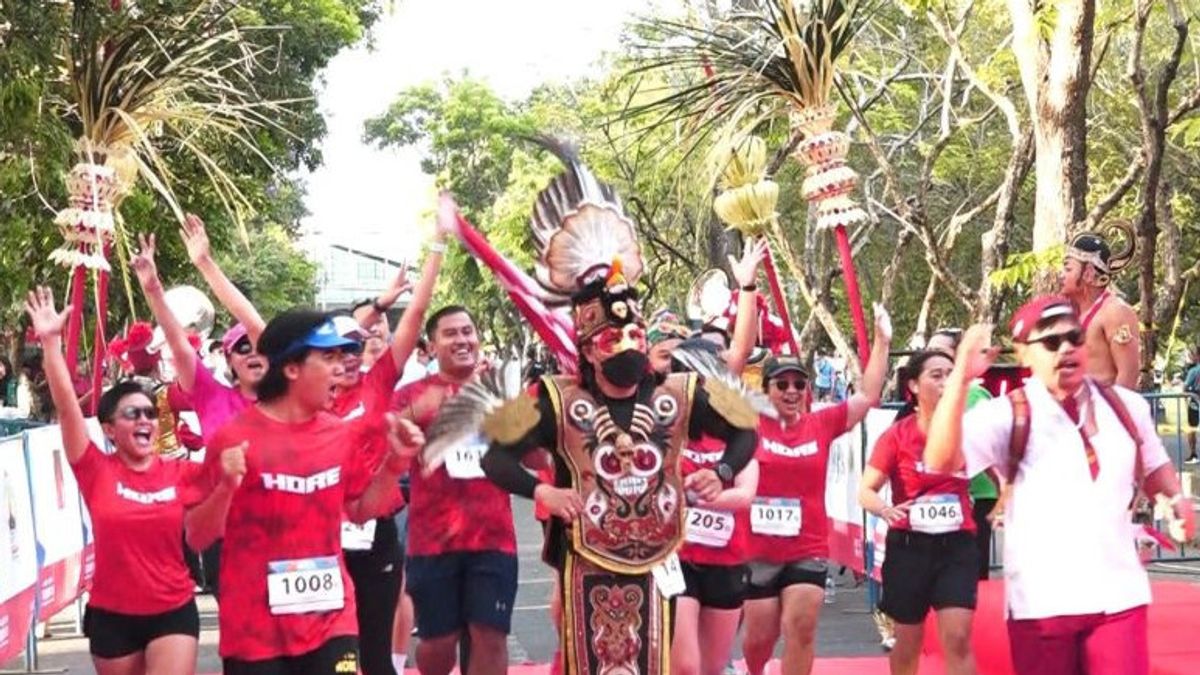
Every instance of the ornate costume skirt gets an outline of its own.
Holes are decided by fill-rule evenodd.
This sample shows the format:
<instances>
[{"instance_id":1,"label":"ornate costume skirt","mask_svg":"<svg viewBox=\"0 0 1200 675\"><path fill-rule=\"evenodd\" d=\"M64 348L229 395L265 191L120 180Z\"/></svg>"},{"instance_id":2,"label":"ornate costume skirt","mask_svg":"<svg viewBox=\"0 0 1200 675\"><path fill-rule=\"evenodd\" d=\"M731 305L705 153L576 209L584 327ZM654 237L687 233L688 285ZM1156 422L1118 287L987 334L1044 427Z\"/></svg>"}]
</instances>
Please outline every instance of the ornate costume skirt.
<instances>
[{"instance_id":1,"label":"ornate costume skirt","mask_svg":"<svg viewBox=\"0 0 1200 675\"><path fill-rule=\"evenodd\" d=\"M670 646L669 633L669 602L659 594L652 574L627 575L611 572L598 567L569 551L564 558L562 587L563 599L562 654L564 675L668 675Z\"/></svg>"}]
</instances>

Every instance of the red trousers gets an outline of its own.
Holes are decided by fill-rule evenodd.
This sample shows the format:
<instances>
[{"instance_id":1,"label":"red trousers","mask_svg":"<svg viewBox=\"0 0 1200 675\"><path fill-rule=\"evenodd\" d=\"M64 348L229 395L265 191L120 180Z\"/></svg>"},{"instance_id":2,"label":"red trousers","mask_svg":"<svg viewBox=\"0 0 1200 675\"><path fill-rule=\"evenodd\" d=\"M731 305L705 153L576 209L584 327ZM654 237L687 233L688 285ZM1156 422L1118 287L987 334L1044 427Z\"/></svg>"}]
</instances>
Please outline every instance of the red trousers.
<instances>
[{"instance_id":1,"label":"red trousers","mask_svg":"<svg viewBox=\"0 0 1200 675\"><path fill-rule=\"evenodd\" d=\"M1018 675L1149 675L1149 659L1147 623L1147 606L1141 606L1115 614L1096 614L1007 621L1014 672Z\"/></svg>"}]
</instances>

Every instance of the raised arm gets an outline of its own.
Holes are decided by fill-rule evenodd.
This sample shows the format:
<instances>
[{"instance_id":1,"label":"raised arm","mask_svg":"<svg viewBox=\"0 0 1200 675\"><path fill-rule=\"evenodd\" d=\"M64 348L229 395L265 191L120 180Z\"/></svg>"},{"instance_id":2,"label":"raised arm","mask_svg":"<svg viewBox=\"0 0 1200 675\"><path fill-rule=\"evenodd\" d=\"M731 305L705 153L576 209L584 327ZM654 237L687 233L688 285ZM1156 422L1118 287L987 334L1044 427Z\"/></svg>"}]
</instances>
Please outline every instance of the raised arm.
<instances>
[{"instance_id":1,"label":"raised arm","mask_svg":"<svg viewBox=\"0 0 1200 675\"><path fill-rule=\"evenodd\" d=\"M943 393L935 409L929 428L938 431L929 435L922 458L928 471L938 473L949 473L957 471L966 464L962 446L962 431L963 415L971 383L988 369L998 354L998 348L991 346L991 326L979 324L970 327L964 334L959 346L953 370L945 382Z\"/></svg>"},{"instance_id":2,"label":"raised arm","mask_svg":"<svg viewBox=\"0 0 1200 675\"><path fill-rule=\"evenodd\" d=\"M199 270L220 303L233 315L236 320L245 326L250 340L256 344L265 326L264 321L254 306L223 272L212 257L210 245L204 223L199 217L188 213L181 227L181 234L193 265Z\"/></svg>"},{"instance_id":3,"label":"raised arm","mask_svg":"<svg viewBox=\"0 0 1200 675\"><path fill-rule=\"evenodd\" d=\"M386 515L395 507L400 476L407 472L425 440L423 433L416 424L395 414L389 414L387 418L388 422L388 433L389 453L371 479L361 496L346 504L346 516L352 522L360 524L372 519Z\"/></svg>"},{"instance_id":4,"label":"raised arm","mask_svg":"<svg viewBox=\"0 0 1200 675\"><path fill-rule=\"evenodd\" d=\"M245 453L249 443L245 441L237 445L220 451L217 459L210 461L219 464L219 475L215 477L216 485L202 502L186 512L185 519L185 536L187 545L197 552L205 549L224 535L225 521L233 499L247 472Z\"/></svg>"},{"instance_id":5,"label":"raised arm","mask_svg":"<svg viewBox=\"0 0 1200 675\"><path fill-rule=\"evenodd\" d=\"M401 264L399 271L393 279L376 300L371 303L369 312L357 320L359 324L364 330L369 330L383 318L385 312L392 307L403 293L413 287L408 279L407 270L407 262Z\"/></svg>"},{"instance_id":6,"label":"raised arm","mask_svg":"<svg viewBox=\"0 0 1200 675\"><path fill-rule=\"evenodd\" d=\"M886 382L892 328L890 317L885 309L877 303L874 307L875 321L875 334L871 352L863 373L862 386L848 401L847 418L847 430L852 428L864 419L870 409L878 405Z\"/></svg>"},{"instance_id":7,"label":"raised arm","mask_svg":"<svg viewBox=\"0 0 1200 675\"><path fill-rule=\"evenodd\" d=\"M186 392L191 392L194 386L195 370L198 357L188 340L186 332L166 303L164 290L157 272L155 259L156 249L155 235L138 235L140 250L131 258L131 264L154 318L162 329L172 353L180 387Z\"/></svg>"},{"instance_id":8,"label":"raised arm","mask_svg":"<svg viewBox=\"0 0 1200 675\"><path fill-rule=\"evenodd\" d=\"M71 309L70 304L59 313L55 308L53 294L49 288L40 286L28 294L25 308L35 332L40 339L43 350L43 366L52 399L57 413L67 459L70 464L75 464L83 457L90 442L83 413L76 397L70 373L63 355L62 333Z\"/></svg>"},{"instance_id":9,"label":"raised arm","mask_svg":"<svg viewBox=\"0 0 1200 675\"><path fill-rule=\"evenodd\" d=\"M730 255L729 263L736 282L740 288L736 320L729 350L726 355L726 365L733 374L740 376L743 371L757 340L757 330L759 323L757 286L756 282L758 269L764 258L767 244L765 238L746 240L742 258L735 261Z\"/></svg>"},{"instance_id":10,"label":"raised arm","mask_svg":"<svg viewBox=\"0 0 1200 675\"><path fill-rule=\"evenodd\" d=\"M406 308L393 334L392 349L393 360L401 368L413 351L420 336L425 316L430 304L447 245L448 235L456 230L457 226L456 206L448 194L443 193L439 200L436 231L425 260L420 278L415 287L410 304Z\"/></svg>"}]
</instances>

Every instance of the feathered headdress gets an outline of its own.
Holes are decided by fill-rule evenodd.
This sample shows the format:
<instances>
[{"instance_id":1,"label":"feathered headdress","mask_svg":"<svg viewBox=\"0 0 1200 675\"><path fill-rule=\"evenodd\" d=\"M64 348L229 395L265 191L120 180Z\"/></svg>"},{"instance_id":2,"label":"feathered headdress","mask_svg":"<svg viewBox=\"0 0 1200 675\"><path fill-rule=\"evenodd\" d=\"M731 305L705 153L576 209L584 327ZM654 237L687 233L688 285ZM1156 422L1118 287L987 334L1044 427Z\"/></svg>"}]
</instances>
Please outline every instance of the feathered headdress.
<instances>
[{"instance_id":1,"label":"feathered headdress","mask_svg":"<svg viewBox=\"0 0 1200 675\"><path fill-rule=\"evenodd\" d=\"M539 253L535 269L535 278L548 293L550 303L572 304L578 342L584 342L605 327L643 322L634 287L643 273L644 265L634 223L626 214L613 188L600 182L580 160L574 147L545 136L530 139L552 152L567 166L567 170L554 179L537 197L531 220L532 233Z\"/></svg>"}]
</instances>

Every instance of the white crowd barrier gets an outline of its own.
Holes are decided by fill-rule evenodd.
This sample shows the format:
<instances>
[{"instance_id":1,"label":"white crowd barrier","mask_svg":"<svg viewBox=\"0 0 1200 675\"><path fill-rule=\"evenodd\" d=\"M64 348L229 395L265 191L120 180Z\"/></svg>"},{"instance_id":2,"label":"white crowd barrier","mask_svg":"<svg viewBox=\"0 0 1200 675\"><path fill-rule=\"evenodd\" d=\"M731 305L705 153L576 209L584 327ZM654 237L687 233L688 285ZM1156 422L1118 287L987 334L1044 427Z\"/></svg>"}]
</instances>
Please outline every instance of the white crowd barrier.
<instances>
[{"instance_id":1,"label":"white crowd barrier","mask_svg":"<svg viewBox=\"0 0 1200 675\"><path fill-rule=\"evenodd\" d=\"M14 658L27 648L29 636L36 622L45 621L75 602L87 588L94 566L90 522L62 444L59 426L53 425L28 430L0 440L0 662ZM99 425L89 419L89 433L104 447Z\"/></svg>"}]
</instances>

